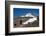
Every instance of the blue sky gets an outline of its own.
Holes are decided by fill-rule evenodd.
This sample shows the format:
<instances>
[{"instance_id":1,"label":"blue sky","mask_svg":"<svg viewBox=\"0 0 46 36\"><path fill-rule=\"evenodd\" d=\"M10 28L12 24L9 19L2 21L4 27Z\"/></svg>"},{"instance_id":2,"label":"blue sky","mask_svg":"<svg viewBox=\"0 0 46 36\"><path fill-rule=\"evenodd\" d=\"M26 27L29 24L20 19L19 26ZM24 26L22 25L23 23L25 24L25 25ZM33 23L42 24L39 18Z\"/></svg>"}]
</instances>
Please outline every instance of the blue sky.
<instances>
[{"instance_id":1,"label":"blue sky","mask_svg":"<svg viewBox=\"0 0 46 36\"><path fill-rule=\"evenodd\" d=\"M32 13L33 11L33 15L38 16L39 16L39 9L33 9L21 8L15 8L13 9L14 15L15 16L19 16L24 15L28 13Z\"/></svg>"}]
</instances>

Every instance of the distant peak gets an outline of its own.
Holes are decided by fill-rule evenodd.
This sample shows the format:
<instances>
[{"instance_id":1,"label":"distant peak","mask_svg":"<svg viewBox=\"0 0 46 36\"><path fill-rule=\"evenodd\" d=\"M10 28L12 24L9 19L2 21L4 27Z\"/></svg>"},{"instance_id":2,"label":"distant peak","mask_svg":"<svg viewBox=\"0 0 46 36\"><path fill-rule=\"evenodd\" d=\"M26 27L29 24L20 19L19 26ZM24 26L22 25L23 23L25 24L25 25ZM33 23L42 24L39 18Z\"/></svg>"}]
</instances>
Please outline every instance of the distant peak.
<instances>
[{"instance_id":1,"label":"distant peak","mask_svg":"<svg viewBox=\"0 0 46 36\"><path fill-rule=\"evenodd\" d=\"M20 16L23 17L33 17L35 16L30 13L25 14L27 15Z\"/></svg>"}]
</instances>

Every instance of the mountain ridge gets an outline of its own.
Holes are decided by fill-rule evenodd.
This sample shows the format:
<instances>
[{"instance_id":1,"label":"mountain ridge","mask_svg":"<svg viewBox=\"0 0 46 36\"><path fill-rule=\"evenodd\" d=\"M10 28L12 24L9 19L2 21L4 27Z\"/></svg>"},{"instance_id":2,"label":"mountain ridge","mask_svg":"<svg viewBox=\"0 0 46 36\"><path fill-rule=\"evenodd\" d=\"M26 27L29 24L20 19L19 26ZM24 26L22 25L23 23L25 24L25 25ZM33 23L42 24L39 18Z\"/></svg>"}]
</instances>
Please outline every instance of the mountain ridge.
<instances>
[{"instance_id":1,"label":"mountain ridge","mask_svg":"<svg viewBox=\"0 0 46 36\"><path fill-rule=\"evenodd\" d=\"M26 14L19 17L36 17L30 13L28 13Z\"/></svg>"}]
</instances>

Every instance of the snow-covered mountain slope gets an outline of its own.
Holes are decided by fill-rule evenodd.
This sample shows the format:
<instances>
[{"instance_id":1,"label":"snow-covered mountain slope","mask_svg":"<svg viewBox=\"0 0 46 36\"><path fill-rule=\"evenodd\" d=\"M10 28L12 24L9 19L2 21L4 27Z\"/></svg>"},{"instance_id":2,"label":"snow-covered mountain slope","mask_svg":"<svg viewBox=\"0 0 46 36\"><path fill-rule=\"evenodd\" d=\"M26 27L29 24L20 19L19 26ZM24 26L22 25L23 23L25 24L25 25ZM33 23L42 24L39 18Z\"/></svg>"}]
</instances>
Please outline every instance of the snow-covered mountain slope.
<instances>
[{"instance_id":1,"label":"snow-covered mountain slope","mask_svg":"<svg viewBox=\"0 0 46 36\"><path fill-rule=\"evenodd\" d=\"M28 24L29 21L30 23L36 21L34 20L38 20L36 19L38 18L30 13L25 14L27 15L20 16L23 17L34 17L32 18L31 18L21 24Z\"/></svg>"},{"instance_id":2,"label":"snow-covered mountain slope","mask_svg":"<svg viewBox=\"0 0 46 36\"><path fill-rule=\"evenodd\" d=\"M33 22L38 19L36 18L38 17L33 17L35 18L30 18L30 19L22 23L23 24L28 24L28 22Z\"/></svg>"},{"instance_id":3,"label":"snow-covered mountain slope","mask_svg":"<svg viewBox=\"0 0 46 36\"><path fill-rule=\"evenodd\" d=\"M35 16L30 13L28 13L25 15L19 17L33 17Z\"/></svg>"}]
</instances>

